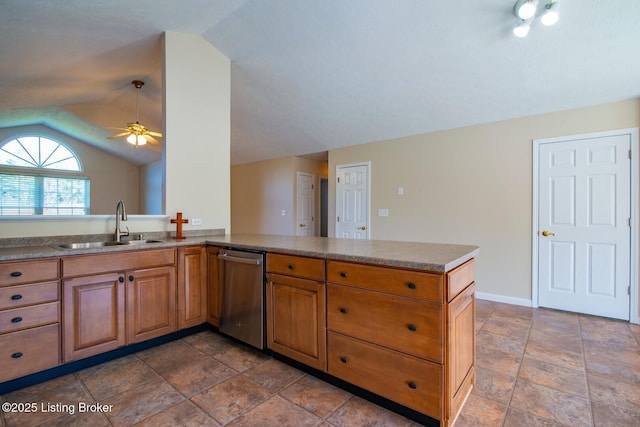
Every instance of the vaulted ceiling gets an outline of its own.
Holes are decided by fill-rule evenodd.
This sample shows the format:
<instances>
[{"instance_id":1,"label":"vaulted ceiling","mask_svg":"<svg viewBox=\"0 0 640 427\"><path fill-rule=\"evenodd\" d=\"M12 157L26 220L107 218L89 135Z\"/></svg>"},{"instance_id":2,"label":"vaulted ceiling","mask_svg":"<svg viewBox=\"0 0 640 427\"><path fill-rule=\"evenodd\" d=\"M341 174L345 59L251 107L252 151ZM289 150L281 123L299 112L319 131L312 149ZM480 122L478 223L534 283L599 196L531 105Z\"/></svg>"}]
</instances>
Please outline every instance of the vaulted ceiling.
<instances>
[{"instance_id":1,"label":"vaulted ceiling","mask_svg":"<svg viewBox=\"0 0 640 427\"><path fill-rule=\"evenodd\" d=\"M513 14L514 0L440 1L428 0L156 0L6 0L0 3L0 127L42 123L142 164L159 158L159 149L131 150L125 142L105 139L135 117L135 89L130 85L133 78L146 81L140 93L140 120L154 129L162 129L161 34L166 30L200 35L232 60L231 127L231 162L235 164L291 155L302 155L363 143L640 97L640 8L636 0L559 0L560 22L547 28L535 20L528 37L519 40L510 32L517 21Z\"/></svg>"}]
</instances>

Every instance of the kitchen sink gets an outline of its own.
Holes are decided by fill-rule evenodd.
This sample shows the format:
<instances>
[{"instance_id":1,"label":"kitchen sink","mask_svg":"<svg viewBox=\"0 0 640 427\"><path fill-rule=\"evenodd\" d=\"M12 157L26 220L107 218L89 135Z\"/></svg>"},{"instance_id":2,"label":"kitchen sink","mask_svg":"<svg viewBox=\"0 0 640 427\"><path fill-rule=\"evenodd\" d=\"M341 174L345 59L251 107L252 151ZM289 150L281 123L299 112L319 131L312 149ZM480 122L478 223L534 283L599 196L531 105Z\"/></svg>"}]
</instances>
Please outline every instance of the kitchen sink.
<instances>
[{"instance_id":1,"label":"kitchen sink","mask_svg":"<svg viewBox=\"0 0 640 427\"><path fill-rule=\"evenodd\" d=\"M134 240L118 242L114 241L92 242L85 242L67 243L58 245L56 246L65 249L85 249L106 247L115 246L137 245L141 245L153 243L163 243L162 240L141 239L137 240Z\"/></svg>"},{"instance_id":2,"label":"kitchen sink","mask_svg":"<svg viewBox=\"0 0 640 427\"><path fill-rule=\"evenodd\" d=\"M57 245L59 247L65 249L77 249L98 248L103 247L114 246L127 245L127 243L125 242L105 241L107 242L86 242L68 243Z\"/></svg>"},{"instance_id":3,"label":"kitchen sink","mask_svg":"<svg viewBox=\"0 0 640 427\"><path fill-rule=\"evenodd\" d=\"M144 239L141 239L137 240L132 240L124 242L123 241L124 244L133 245L140 245L154 243L162 243L165 241L160 240Z\"/></svg>"}]
</instances>

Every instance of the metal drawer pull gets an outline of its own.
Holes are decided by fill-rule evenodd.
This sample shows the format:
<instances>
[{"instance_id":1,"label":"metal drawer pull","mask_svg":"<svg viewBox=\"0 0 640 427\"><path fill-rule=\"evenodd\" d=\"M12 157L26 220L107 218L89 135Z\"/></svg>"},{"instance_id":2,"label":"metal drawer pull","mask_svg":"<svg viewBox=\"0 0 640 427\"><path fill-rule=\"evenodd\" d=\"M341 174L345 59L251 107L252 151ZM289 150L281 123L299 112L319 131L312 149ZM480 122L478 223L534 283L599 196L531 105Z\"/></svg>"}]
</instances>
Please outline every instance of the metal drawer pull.
<instances>
[{"instance_id":1,"label":"metal drawer pull","mask_svg":"<svg viewBox=\"0 0 640 427\"><path fill-rule=\"evenodd\" d=\"M289 264L288 267L289 270L293 270L294 269L294 265L293 264Z\"/></svg>"},{"instance_id":2,"label":"metal drawer pull","mask_svg":"<svg viewBox=\"0 0 640 427\"><path fill-rule=\"evenodd\" d=\"M19 294L11 296L11 300L16 301L22 299L22 295Z\"/></svg>"},{"instance_id":3,"label":"metal drawer pull","mask_svg":"<svg viewBox=\"0 0 640 427\"><path fill-rule=\"evenodd\" d=\"M411 324L409 324L408 327L409 330L413 332L417 331L417 327L415 325Z\"/></svg>"},{"instance_id":4,"label":"metal drawer pull","mask_svg":"<svg viewBox=\"0 0 640 427\"><path fill-rule=\"evenodd\" d=\"M15 359L21 358L23 355L23 353L19 352L17 352L11 355L11 357Z\"/></svg>"},{"instance_id":5,"label":"metal drawer pull","mask_svg":"<svg viewBox=\"0 0 640 427\"><path fill-rule=\"evenodd\" d=\"M341 362L346 364L347 362L348 364L348 358L346 357L340 357L340 360Z\"/></svg>"},{"instance_id":6,"label":"metal drawer pull","mask_svg":"<svg viewBox=\"0 0 640 427\"><path fill-rule=\"evenodd\" d=\"M19 277L23 274L21 272L17 271L9 274L13 277Z\"/></svg>"},{"instance_id":7,"label":"metal drawer pull","mask_svg":"<svg viewBox=\"0 0 640 427\"><path fill-rule=\"evenodd\" d=\"M125 280L124 277L120 276L118 280L119 280L120 283L124 283Z\"/></svg>"},{"instance_id":8,"label":"metal drawer pull","mask_svg":"<svg viewBox=\"0 0 640 427\"><path fill-rule=\"evenodd\" d=\"M417 389L417 384L414 382L410 381L409 383L408 381L408 387L412 389Z\"/></svg>"},{"instance_id":9,"label":"metal drawer pull","mask_svg":"<svg viewBox=\"0 0 640 427\"><path fill-rule=\"evenodd\" d=\"M348 274L345 272L340 272L340 276L344 278L348 277Z\"/></svg>"},{"instance_id":10,"label":"metal drawer pull","mask_svg":"<svg viewBox=\"0 0 640 427\"><path fill-rule=\"evenodd\" d=\"M130 275L128 278L130 282L133 282L135 279L133 275Z\"/></svg>"},{"instance_id":11,"label":"metal drawer pull","mask_svg":"<svg viewBox=\"0 0 640 427\"><path fill-rule=\"evenodd\" d=\"M347 309L343 307L342 306L339 310L342 314L346 314L347 313Z\"/></svg>"},{"instance_id":12,"label":"metal drawer pull","mask_svg":"<svg viewBox=\"0 0 640 427\"><path fill-rule=\"evenodd\" d=\"M411 282L410 281L407 285L408 288L411 289L416 289L416 284Z\"/></svg>"},{"instance_id":13,"label":"metal drawer pull","mask_svg":"<svg viewBox=\"0 0 640 427\"><path fill-rule=\"evenodd\" d=\"M24 319L21 317L16 317L10 320L12 321L10 322L14 323L18 323L22 321Z\"/></svg>"}]
</instances>

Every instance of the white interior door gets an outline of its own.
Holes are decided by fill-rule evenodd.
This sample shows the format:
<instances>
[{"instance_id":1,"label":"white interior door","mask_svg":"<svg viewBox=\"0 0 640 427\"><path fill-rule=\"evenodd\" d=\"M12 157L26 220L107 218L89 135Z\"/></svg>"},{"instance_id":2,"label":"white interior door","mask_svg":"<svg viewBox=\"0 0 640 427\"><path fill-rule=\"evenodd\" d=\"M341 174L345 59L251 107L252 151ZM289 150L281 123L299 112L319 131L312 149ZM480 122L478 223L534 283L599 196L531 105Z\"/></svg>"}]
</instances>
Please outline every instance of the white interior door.
<instances>
[{"instance_id":1,"label":"white interior door","mask_svg":"<svg viewBox=\"0 0 640 427\"><path fill-rule=\"evenodd\" d=\"M348 165L339 165L336 169L336 237L358 239L369 239L369 171L370 167L368 163Z\"/></svg>"},{"instance_id":2,"label":"white interior door","mask_svg":"<svg viewBox=\"0 0 640 427\"><path fill-rule=\"evenodd\" d=\"M629 320L631 192L630 188L631 166L630 157L631 135L613 134L539 142L538 148L538 294L539 306Z\"/></svg>"},{"instance_id":3,"label":"white interior door","mask_svg":"<svg viewBox=\"0 0 640 427\"><path fill-rule=\"evenodd\" d=\"M311 236L315 235L315 216L314 212L315 208L315 176L307 173L297 172L297 205L296 214L297 220L296 231L296 235L303 236Z\"/></svg>"}]
</instances>

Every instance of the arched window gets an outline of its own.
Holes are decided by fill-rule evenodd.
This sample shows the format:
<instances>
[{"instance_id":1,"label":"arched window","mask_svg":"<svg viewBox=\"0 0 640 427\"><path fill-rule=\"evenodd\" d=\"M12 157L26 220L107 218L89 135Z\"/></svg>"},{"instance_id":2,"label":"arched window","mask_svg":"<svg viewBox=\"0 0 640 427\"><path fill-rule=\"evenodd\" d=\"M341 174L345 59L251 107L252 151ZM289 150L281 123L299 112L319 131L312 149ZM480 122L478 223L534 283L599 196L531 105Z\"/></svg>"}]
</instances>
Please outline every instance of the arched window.
<instances>
[{"instance_id":1,"label":"arched window","mask_svg":"<svg viewBox=\"0 0 640 427\"><path fill-rule=\"evenodd\" d=\"M43 136L19 136L0 144L0 215L89 215L89 178L77 176L82 171L80 159L64 144Z\"/></svg>"}]
</instances>

